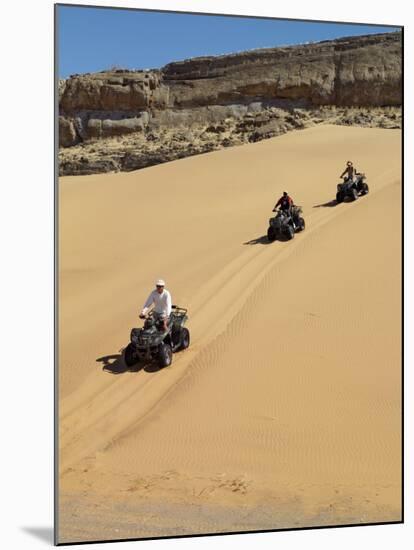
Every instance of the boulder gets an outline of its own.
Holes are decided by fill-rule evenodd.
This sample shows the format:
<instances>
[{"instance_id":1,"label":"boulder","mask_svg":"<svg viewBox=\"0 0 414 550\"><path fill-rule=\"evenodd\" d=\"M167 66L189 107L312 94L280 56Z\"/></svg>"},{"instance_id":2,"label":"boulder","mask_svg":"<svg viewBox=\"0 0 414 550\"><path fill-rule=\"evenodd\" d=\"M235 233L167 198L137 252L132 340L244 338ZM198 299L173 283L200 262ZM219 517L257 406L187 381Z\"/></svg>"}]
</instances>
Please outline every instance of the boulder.
<instances>
[{"instance_id":1,"label":"boulder","mask_svg":"<svg viewBox=\"0 0 414 550\"><path fill-rule=\"evenodd\" d=\"M60 115L58 120L59 130L59 142L60 146L65 147L69 147L78 143L79 143L80 139L76 132L75 127L73 120L66 118Z\"/></svg>"}]
</instances>

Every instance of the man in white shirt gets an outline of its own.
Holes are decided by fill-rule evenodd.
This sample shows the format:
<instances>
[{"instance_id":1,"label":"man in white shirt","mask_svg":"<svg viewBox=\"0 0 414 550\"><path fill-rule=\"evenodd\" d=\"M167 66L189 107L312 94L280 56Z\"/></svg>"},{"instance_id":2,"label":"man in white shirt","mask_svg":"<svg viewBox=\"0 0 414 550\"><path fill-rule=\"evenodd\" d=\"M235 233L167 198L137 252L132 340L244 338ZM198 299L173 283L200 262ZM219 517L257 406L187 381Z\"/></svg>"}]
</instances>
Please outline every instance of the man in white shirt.
<instances>
[{"instance_id":1,"label":"man in white shirt","mask_svg":"<svg viewBox=\"0 0 414 550\"><path fill-rule=\"evenodd\" d=\"M140 317L145 318L149 309L153 304L153 311L161 321L162 319L164 331L167 331L167 322L172 310L172 305L171 296L168 290L165 289L165 283L162 279L156 280L156 288L149 295L143 307Z\"/></svg>"}]
</instances>

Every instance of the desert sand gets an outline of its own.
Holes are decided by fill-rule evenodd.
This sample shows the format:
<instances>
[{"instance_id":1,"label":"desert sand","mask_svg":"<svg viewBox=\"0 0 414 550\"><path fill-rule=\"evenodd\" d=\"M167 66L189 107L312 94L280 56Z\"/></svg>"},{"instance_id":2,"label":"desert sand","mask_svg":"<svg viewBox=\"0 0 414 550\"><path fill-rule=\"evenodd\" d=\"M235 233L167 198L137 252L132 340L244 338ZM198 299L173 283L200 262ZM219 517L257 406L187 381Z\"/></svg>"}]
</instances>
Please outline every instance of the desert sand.
<instances>
[{"instance_id":1,"label":"desert sand","mask_svg":"<svg viewBox=\"0 0 414 550\"><path fill-rule=\"evenodd\" d=\"M59 542L94 540L390 521L401 520L401 131L322 125L256 143L179 160L134 172L59 178ZM121 356L132 327L140 325L138 314L157 277L164 278L176 304L189 308L190 349L174 355L172 366L162 370L149 366L136 372L127 371ZM268 243L265 237L272 208L284 189L303 207L307 228L291 241ZM371 192L354 203L333 204L338 177L348 159L367 174Z\"/></svg>"}]
</instances>

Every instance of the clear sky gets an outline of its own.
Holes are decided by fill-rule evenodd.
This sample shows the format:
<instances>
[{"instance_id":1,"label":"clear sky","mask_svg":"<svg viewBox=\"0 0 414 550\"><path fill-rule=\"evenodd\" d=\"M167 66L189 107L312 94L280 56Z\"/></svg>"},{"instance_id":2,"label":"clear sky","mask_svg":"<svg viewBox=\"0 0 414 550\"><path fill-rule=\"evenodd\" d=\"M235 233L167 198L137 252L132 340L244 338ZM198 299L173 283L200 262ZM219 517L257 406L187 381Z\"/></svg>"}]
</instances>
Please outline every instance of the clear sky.
<instances>
[{"instance_id":1,"label":"clear sky","mask_svg":"<svg viewBox=\"0 0 414 550\"><path fill-rule=\"evenodd\" d=\"M148 12L136 10L128 10L64 6L58 6L58 38L59 78L67 78L70 74L99 71L114 66L133 69L158 68L169 62L204 55L216 55L256 48L295 44L347 36L396 31L399 28L348 24L319 23L251 18Z\"/></svg>"}]
</instances>

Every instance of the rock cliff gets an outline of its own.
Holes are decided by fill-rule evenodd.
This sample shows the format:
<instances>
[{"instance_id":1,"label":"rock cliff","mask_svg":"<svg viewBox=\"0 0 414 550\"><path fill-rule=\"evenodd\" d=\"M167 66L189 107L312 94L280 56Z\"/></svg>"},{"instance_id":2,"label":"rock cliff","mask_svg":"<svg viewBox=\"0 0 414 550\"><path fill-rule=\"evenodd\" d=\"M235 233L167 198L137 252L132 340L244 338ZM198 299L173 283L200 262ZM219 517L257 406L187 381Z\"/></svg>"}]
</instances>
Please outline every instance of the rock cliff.
<instances>
[{"instance_id":1,"label":"rock cliff","mask_svg":"<svg viewBox=\"0 0 414 550\"><path fill-rule=\"evenodd\" d=\"M400 116L395 109L401 105L402 89L402 72L401 33L388 33L340 39L296 46L260 49L216 57L210 56L170 63L159 70L115 70L83 75L73 75L68 79L59 81L59 104L60 174L116 170L129 170L226 146L259 140L314 123L325 121L399 127ZM111 156L110 141L116 139L124 144L126 150ZM88 154L89 149L100 150L99 163ZM73 161L79 151L84 161ZM377 109L375 117L369 115L367 110ZM333 114L332 109L341 109Z\"/></svg>"}]
</instances>

